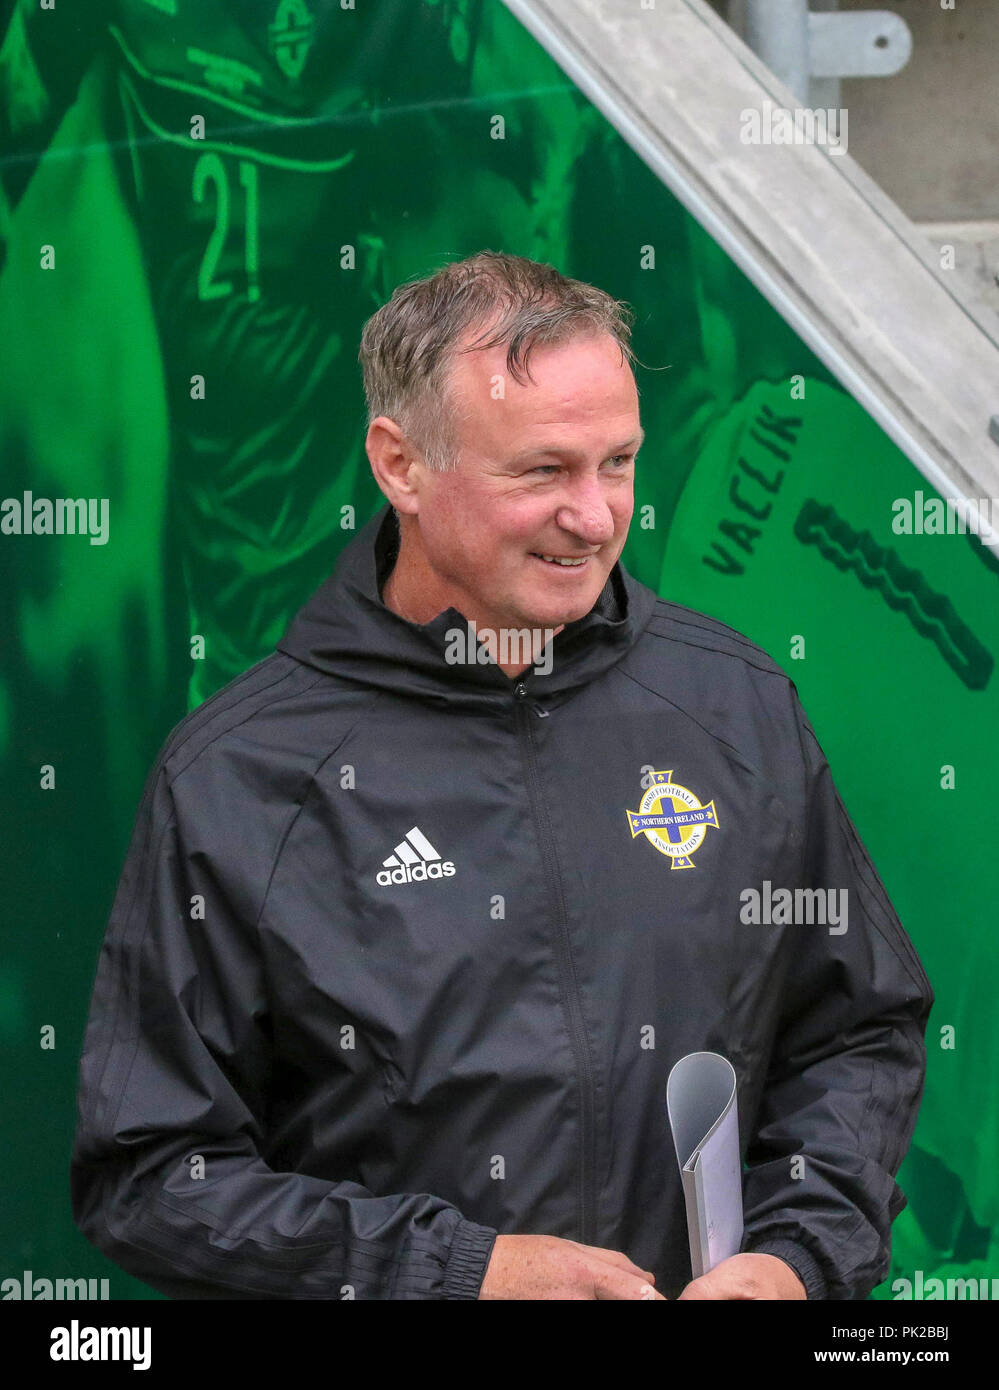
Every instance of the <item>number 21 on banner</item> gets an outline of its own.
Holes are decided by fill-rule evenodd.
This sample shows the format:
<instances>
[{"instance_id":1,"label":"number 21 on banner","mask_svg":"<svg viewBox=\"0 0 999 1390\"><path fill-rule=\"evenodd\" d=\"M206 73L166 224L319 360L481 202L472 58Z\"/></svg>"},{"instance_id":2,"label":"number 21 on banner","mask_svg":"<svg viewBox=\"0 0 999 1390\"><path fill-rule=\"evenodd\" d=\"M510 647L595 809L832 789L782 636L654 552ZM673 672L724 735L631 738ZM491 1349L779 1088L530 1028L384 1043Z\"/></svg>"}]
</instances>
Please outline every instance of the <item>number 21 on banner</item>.
<instances>
[{"instance_id":1,"label":"number 21 on banner","mask_svg":"<svg viewBox=\"0 0 999 1390\"><path fill-rule=\"evenodd\" d=\"M231 202L230 177L224 158L213 152L206 152L200 155L194 169L192 191L195 202L202 204L205 200L209 183L214 185L215 207L215 222L198 271L198 298L203 301L225 297L233 292L233 281L214 278L229 231ZM238 163L238 178L245 195L244 238L244 263L247 280L247 297L252 302L259 299L258 268L258 171L252 160L240 159Z\"/></svg>"}]
</instances>

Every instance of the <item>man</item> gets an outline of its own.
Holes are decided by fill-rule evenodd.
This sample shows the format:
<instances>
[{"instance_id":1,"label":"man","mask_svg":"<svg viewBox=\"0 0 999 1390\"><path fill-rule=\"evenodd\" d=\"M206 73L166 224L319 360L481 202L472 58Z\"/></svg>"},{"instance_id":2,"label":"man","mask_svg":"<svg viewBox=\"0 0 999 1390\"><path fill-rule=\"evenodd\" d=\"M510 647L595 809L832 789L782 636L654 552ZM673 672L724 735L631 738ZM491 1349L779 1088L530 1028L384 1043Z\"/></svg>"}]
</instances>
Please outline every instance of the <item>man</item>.
<instances>
[{"instance_id":1,"label":"man","mask_svg":"<svg viewBox=\"0 0 999 1390\"><path fill-rule=\"evenodd\" d=\"M72 1186L76 1222L108 1255L164 1293L188 1297L371 1298L862 1298L888 1273L891 1223L906 1201L893 1180L913 1132L925 1071L924 1032L933 991L846 814L791 682L759 648L714 620L659 599L622 568L641 430L625 308L602 292L525 259L485 252L401 288L367 323L360 346L369 408L368 459L389 505L365 527L271 655L190 714L170 736L148 781L100 960L83 1056ZM737 1073L746 1234L741 1251L692 1282L681 1183L664 1115L665 1078L676 1059L698 1049L726 1055ZM791 895L795 914L746 915L747 894ZM825 894L838 910L812 915Z\"/></svg>"}]
</instances>

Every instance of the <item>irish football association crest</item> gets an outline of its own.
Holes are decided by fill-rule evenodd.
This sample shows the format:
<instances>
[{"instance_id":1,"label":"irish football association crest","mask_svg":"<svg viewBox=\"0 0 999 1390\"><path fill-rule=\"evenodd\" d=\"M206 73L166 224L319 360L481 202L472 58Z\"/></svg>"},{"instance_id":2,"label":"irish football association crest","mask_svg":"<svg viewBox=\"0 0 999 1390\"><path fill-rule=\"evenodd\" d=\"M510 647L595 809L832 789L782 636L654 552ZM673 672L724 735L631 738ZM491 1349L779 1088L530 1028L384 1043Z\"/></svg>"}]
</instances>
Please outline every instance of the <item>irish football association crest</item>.
<instances>
[{"instance_id":1,"label":"irish football association crest","mask_svg":"<svg viewBox=\"0 0 999 1390\"><path fill-rule=\"evenodd\" d=\"M643 796L638 812L626 811L633 839L642 833L655 849L671 859L671 870L695 867L691 856L701 847L709 827L719 828L714 800L704 805L691 790L673 782L673 770L652 773L652 782Z\"/></svg>"}]
</instances>

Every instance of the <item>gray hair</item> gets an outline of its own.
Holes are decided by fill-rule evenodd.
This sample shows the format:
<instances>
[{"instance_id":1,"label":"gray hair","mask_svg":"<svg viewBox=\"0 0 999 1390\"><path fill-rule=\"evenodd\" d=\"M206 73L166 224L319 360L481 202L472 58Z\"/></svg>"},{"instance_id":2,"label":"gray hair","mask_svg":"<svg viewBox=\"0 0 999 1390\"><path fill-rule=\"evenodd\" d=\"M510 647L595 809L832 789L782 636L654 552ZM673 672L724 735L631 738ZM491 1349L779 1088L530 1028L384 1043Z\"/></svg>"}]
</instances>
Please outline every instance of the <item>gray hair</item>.
<instances>
[{"instance_id":1,"label":"gray hair","mask_svg":"<svg viewBox=\"0 0 999 1390\"><path fill-rule=\"evenodd\" d=\"M484 250L462 261L447 264L432 275L398 285L391 298L369 318L363 328L358 356L362 367L368 424L381 414L394 420L421 452L430 468L445 472L457 468L457 440L461 414L448 389L448 379L457 354L508 343L507 370L523 386L522 370L531 379L527 361L534 346L562 343L577 336L613 335L630 364L636 359L629 342L635 313L626 303L585 282L565 277L552 266L514 255ZM478 325L484 326L479 338L460 348L463 339Z\"/></svg>"}]
</instances>

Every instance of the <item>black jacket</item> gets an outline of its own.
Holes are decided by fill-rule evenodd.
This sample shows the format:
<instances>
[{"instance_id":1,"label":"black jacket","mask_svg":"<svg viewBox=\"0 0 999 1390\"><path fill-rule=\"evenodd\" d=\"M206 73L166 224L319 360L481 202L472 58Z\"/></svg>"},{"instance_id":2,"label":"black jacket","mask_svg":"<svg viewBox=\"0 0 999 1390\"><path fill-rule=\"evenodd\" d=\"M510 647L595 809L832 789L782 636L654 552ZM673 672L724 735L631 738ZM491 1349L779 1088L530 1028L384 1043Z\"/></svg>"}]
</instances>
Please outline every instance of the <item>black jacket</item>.
<instances>
[{"instance_id":1,"label":"black jacket","mask_svg":"<svg viewBox=\"0 0 999 1390\"><path fill-rule=\"evenodd\" d=\"M690 1050L720 1051L737 1071L747 1249L777 1253L799 1272L811 1298L863 1298L889 1272L890 1224L906 1202L894 1179L913 1132L925 1073L924 1033L933 991L843 806L792 682L760 648L713 619L659 599L618 564L593 611L554 638L552 671L508 679L497 665L449 661L466 620L453 608L421 627L397 617L379 598L398 543L394 514L385 507L346 548L334 573L299 613L276 651L192 712L170 735L148 779L100 957L81 1062L78 1125L71 1174L74 1218L89 1239L127 1270L172 1297L476 1299L496 1232L550 1234L626 1252L671 1297L691 1278L682 1193L663 1101L669 1067ZM746 892L811 887L848 891L847 927L746 922ZM679 788L662 801L640 804L651 785Z\"/></svg>"}]
</instances>

